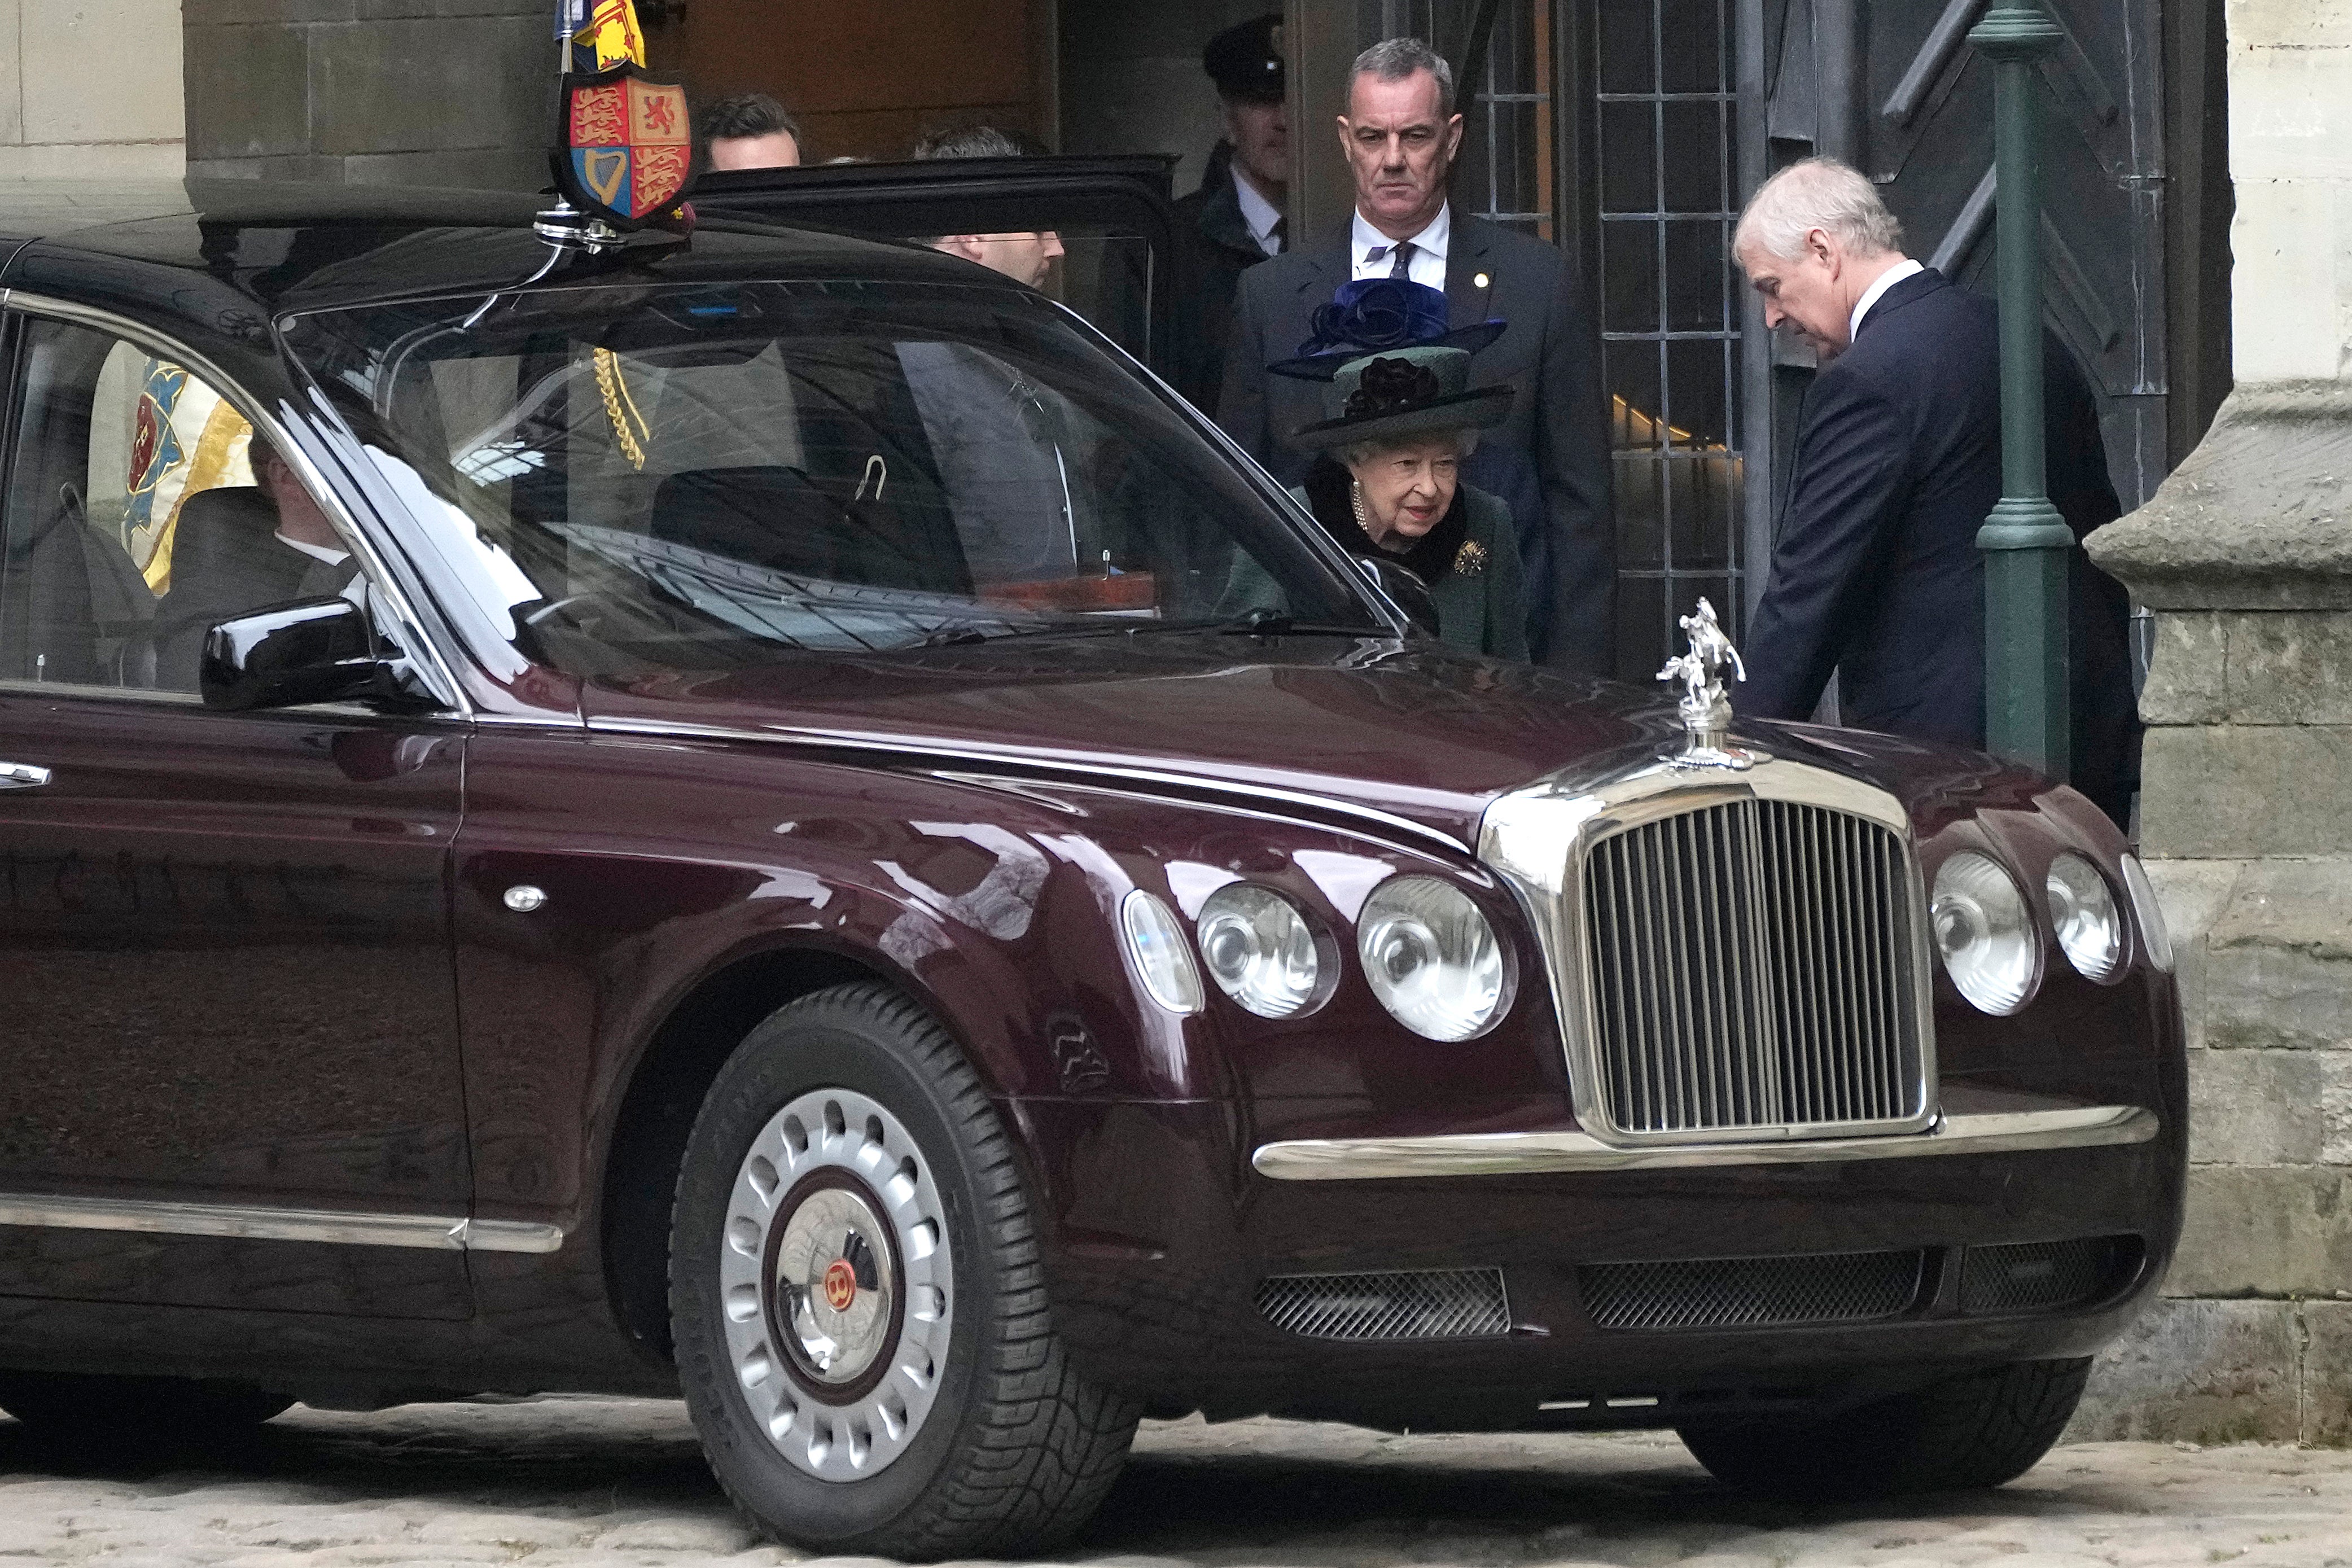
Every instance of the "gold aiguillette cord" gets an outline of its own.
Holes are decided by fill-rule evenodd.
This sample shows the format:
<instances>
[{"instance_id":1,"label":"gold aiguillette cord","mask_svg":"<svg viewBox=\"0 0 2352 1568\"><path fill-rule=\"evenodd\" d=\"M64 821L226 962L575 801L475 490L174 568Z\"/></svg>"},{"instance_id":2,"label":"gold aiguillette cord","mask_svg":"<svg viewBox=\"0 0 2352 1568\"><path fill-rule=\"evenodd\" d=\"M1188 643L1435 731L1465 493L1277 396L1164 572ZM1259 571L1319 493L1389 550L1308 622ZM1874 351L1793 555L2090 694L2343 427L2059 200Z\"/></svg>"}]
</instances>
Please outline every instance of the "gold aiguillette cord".
<instances>
[{"instance_id":1,"label":"gold aiguillette cord","mask_svg":"<svg viewBox=\"0 0 2352 1568\"><path fill-rule=\"evenodd\" d=\"M643 442L650 438L650 427L635 403L626 384L616 353L602 347L593 350L594 371L605 410L620 450L635 469L642 471L646 460Z\"/></svg>"}]
</instances>

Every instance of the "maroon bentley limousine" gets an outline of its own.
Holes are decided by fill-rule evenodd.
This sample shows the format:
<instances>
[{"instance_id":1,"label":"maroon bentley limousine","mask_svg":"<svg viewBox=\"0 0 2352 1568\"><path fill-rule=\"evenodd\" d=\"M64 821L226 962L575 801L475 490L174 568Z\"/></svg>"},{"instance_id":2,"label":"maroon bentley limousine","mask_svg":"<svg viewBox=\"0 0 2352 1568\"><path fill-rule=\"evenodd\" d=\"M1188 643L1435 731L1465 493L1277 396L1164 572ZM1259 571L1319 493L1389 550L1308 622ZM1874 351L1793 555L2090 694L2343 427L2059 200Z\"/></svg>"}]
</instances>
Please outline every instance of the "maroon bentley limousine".
<instances>
[{"instance_id":1,"label":"maroon bentley limousine","mask_svg":"<svg viewBox=\"0 0 2352 1568\"><path fill-rule=\"evenodd\" d=\"M2067 1420L2090 1358L2156 1289L2178 1229L2185 1130L2179 1016L2161 921L2126 844L2080 796L1982 756L1797 725L1696 738L1664 696L1450 654L1136 359L1050 298L918 247L727 222L598 251L542 242L522 200L251 193L0 248L5 545L0 567L0 1407L59 1437L215 1434L304 1401L336 1408L557 1389L684 1395L720 1481L765 1528L814 1549L932 1557L1035 1548L1084 1522L1145 1415L1277 1413L1418 1429L1672 1427L1724 1479L1791 1497L1993 1485L2032 1465ZM1284 609L1225 612L1238 564L1278 585Z\"/></svg>"}]
</instances>

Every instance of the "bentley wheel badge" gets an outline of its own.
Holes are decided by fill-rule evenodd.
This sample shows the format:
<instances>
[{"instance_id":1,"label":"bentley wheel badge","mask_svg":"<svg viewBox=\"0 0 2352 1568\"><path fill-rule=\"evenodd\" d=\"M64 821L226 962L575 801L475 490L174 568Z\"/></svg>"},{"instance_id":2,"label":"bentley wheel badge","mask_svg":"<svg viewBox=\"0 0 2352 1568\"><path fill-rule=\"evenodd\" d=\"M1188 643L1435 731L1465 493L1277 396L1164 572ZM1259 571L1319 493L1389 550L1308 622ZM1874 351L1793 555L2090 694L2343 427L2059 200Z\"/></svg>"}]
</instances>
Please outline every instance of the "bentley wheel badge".
<instances>
[{"instance_id":1,"label":"bentley wheel badge","mask_svg":"<svg viewBox=\"0 0 2352 1568\"><path fill-rule=\"evenodd\" d=\"M1693 615L1679 618L1689 643L1688 652L1670 659L1656 678L1661 680L1682 680L1684 690L1677 708L1687 738L1684 750L1666 758L1676 768L1708 768L1745 771L1759 760L1759 753L1728 745L1728 729L1733 714L1723 674L1727 665L1733 679L1745 680L1744 666L1735 647L1721 629L1710 602L1702 595Z\"/></svg>"},{"instance_id":2,"label":"bentley wheel badge","mask_svg":"<svg viewBox=\"0 0 2352 1568\"><path fill-rule=\"evenodd\" d=\"M828 1265L822 1277L823 1293L828 1306L836 1312L845 1312L854 1302L858 1292L855 1268L845 1258L836 1258Z\"/></svg>"}]
</instances>

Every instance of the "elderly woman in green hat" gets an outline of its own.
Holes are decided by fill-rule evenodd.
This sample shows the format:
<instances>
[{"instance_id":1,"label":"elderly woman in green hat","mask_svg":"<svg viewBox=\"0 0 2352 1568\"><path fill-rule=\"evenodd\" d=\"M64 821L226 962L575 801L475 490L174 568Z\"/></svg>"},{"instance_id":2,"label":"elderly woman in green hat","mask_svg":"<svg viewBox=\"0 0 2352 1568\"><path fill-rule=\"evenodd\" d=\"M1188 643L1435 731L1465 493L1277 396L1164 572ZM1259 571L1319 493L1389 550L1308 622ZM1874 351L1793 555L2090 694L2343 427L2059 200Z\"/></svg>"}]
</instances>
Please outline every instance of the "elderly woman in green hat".
<instances>
[{"instance_id":1,"label":"elderly woman in green hat","mask_svg":"<svg viewBox=\"0 0 2352 1568\"><path fill-rule=\"evenodd\" d=\"M1470 388L1471 353L1500 331L1500 321L1451 333L1444 327L1443 298L1434 290L1430 338L1373 352L1311 343L1307 356L1270 367L1273 372L1328 380L1324 419L1291 434L1291 445L1318 454L1301 484L1291 491L1345 550L1358 558L1382 558L1405 568L1428 586L1443 642L1467 652L1518 661L1528 658L1526 605L1514 520L1506 502L1459 479L1462 462L1475 449L1480 431L1505 419L1514 393L1508 387ZM1245 611L1279 595L1261 572L1237 572L1225 608ZM1392 293L1414 288L1387 284Z\"/></svg>"}]
</instances>

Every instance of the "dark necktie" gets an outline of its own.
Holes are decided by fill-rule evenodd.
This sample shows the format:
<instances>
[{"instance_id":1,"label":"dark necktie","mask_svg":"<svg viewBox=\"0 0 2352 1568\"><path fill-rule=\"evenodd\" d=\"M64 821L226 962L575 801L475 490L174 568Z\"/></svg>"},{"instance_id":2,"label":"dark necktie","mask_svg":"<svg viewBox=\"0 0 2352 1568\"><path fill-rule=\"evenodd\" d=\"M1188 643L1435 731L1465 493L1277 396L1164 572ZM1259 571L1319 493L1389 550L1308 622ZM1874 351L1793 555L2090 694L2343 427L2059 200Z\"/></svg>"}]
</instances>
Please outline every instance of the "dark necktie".
<instances>
[{"instance_id":1,"label":"dark necktie","mask_svg":"<svg viewBox=\"0 0 2352 1568\"><path fill-rule=\"evenodd\" d=\"M1273 254L1279 254L1286 248L1286 216L1278 217L1269 233L1269 237L1273 248Z\"/></svg>"},{"instance_id":2,"label":"dark necktie","mask_svg":"<svg viewBox=\"0 0 2352 1568\"><path fill-rule=\"evenodd\" d=\"M1396 243L1392 249L1393 263L1389 276L1391 279L1410 280L1410 260L1416 247L1411 240Z\"/></svg>"}]
</instances>

